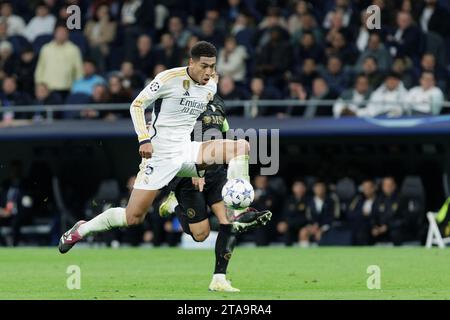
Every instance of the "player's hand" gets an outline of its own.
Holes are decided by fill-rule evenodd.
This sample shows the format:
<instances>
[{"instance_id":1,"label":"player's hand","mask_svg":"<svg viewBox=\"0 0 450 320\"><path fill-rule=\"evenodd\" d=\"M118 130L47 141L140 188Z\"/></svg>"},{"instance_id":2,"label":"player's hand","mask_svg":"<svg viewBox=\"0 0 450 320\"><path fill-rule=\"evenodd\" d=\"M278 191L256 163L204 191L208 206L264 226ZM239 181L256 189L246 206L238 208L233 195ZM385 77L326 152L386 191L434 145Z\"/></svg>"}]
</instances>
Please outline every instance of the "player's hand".
<instances>
[{"instance_id":1,"label":"player's hand","mask_svg":"<svg viewBox=\"0 0 450 320\"><path fill-rule=\"evenodd\" d=\"M201 192L203 191L205 183L205 179L203 178L192 177L192 182L196 189L200 191Z\"/></svg>"},{"instance_id":2,"label":"player's hand","mask_svg":"<svg viewBox=\"0 0 450 320\"><path fill-rule=\"evenodd\" d=\"M139 149L139 153L141 157L147 159L152 157L153 150L152 145L151 143L147 143L140 145Z\"/></svg>"}]
</instances>

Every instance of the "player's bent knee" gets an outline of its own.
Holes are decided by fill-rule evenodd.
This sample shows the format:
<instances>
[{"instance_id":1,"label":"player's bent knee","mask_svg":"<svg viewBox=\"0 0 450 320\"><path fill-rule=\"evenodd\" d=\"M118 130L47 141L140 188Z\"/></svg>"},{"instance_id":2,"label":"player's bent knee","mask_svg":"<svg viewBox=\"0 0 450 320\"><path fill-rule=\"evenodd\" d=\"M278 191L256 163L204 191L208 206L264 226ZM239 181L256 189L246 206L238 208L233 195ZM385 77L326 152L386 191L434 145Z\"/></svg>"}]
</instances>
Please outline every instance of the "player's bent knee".
<instances>
[{"instance_id":1,"label":"player's bent knee","mask_svg":"<svg viewBox=\"0 0 450 320\"><path fill-rule=\"evenodd\" d=\"M130 226L138 225L143 223L145 219L145 213L141 214L130 213L128 210L126 213L127 225Z\"/></svg>"},{"instance_id":2,"label":"player's bent knee","mask_svg":"<svg viewBox=\"0 0 450 320\"><path fill-rule=\"evenodd\" d=\"M193 237L195 241L199 242L203 242L204 241L208 238L209 234L209 231L205 232L196 233L192 234L192 238Z\"/></svg>"}]
</instances>

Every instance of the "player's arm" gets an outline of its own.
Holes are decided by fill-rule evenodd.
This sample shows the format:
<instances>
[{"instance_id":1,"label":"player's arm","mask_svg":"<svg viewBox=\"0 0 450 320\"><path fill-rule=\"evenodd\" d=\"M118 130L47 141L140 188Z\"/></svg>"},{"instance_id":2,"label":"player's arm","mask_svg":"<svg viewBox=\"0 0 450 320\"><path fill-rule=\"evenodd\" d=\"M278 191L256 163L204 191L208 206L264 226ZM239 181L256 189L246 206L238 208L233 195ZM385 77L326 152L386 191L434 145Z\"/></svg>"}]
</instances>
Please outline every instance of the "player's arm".
<instances>
[{"instance_id":1,"label":"player's arm","mask_svg":"<svg viewBox=\"0 0 450 320\"><path fill-rule=\"evenodd\" d=\"M151 83L142 90L132 103L130 108L130 112L136 134L137 134L139 143L140 145L139 150L139 154L144 158L150 158L153 152L148 129L146 125L145 114L145 109L159 98L161 98L163 90L163 83L159 77L157 76Z\"/></svg>"}]
</instances>

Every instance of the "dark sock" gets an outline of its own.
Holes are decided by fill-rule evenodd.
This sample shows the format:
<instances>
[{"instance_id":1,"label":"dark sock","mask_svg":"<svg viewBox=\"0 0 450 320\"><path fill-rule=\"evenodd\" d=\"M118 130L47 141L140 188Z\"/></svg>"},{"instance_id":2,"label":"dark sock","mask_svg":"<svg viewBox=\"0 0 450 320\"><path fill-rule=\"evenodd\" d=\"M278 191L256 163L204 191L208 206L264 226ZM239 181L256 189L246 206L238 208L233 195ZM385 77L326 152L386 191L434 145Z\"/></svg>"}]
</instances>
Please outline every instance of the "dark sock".
<instances>
[{"instance_id":1,"label":"dark sock","mask_svg":"<svg viewBox=\"0 0 450 320\"><path fill-rule=\"evenodd\" d=\"M215 246L215 250L216 260L215 269L214 273L217 274L217 273L226 274L227 267L233 251L234 247L236 243L236 237L232 230L232 224L220 224L219 231Z\"/></svg>"}]
</instances>

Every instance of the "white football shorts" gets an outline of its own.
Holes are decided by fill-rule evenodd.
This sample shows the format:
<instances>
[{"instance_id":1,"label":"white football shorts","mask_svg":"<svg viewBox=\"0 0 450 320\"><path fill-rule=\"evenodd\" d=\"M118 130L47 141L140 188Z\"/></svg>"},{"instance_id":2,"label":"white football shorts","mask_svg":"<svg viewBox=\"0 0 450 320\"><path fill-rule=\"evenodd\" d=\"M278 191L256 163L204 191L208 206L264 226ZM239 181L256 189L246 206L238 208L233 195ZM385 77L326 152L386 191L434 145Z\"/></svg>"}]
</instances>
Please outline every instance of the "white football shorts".
<instances>
[{"instance_id":1,"label":"white football shorts","mask_svg":"<svg viewBox=\"0 0 450 320\"><path fill-rule=\"evenodd\" d=\"M163 154L155 152L150 159L142 159L137 176L135 181L134 188L144 190L158 190L168 185L171 180L175 177L202 177L204 174L204 170L199 171L196 164L201 143L196 141L186 142L178 151L171 150L171 154ZM154 144L154 150L158 148L158 146Z\"/></svg>"}]
</instances>

